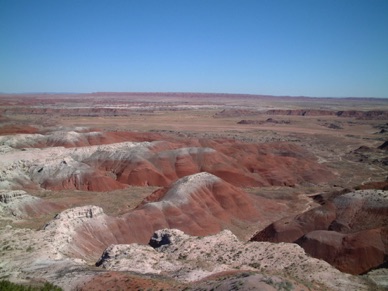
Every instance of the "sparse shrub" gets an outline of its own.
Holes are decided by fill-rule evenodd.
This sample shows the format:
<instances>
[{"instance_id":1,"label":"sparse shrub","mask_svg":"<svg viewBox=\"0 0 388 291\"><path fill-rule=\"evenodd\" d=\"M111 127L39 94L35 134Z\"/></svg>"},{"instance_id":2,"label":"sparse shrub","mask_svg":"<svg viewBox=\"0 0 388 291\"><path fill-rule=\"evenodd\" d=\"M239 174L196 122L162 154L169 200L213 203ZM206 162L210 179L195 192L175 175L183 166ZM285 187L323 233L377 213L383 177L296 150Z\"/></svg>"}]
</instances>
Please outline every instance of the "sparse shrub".
<instances>
[{"instance_id":1,"label":"sparse shrub","mask_svg":"<svg viewBox=\"0 0 388 291\"><path fill-rule=\"evenodd\" d=\"M272 279L273 278L266 278L263 280L266 284L271 285L275 284L274 283Z\"/></svg>"},{"instance_id":2,"label":"sparse shrub","mask_svg":"<svg viewBox=\"0 0 388 291\"><path fill-rule=\"evenodd\" d=\"M183 260L187 259L187 254L179 254L178 260L179 259Z\"/></svg>"},{"instance_id":3,"label":"sparse shrub","mask_svg":"<svg viewBox=\"0 0 388 291\"><path fill-rule=\"evenodd\" d=\"M260 263L256 262L252 262L254 263L250 263L249 266L254 267L252 268L260 269L261 266Z\"/></svg>"},{"instance_id":4,"label":"sparse shrub","mask_svg":"<svg viewBox=\"0 0 388 291\"><path fill-rule=\"evenodd\" d=\"M28 252L29 252L33 251L33 247L31 246L30 246L25 250Z\"/></svg>"},{"instance_id":5,"label":"sparse shrub","mask_svg":"<svg viewBox=\"0 0 388 291\"><path fill-rule=\"evenodd\" d=\"M285 281L281 282L277 284L276 283L278 290L282 290L289 291L293 290L294 288L292 283L288 281Z\"/></svg>"},{"instance_id":6,"label":"sparse shrub","mask_svg":"<svg viewBox=\"0 0 388 291\"><path fill-rule=\"evenodd\" d=\"M42 288L41 288L37 290L44 291L62 291L62 288L59 287L48 282L46 282Z\"/></svg>"},{"instance_id":7,"label":"sparse shrub","mask_svg":"<svg viewBox=\"0 0 388 291\"><path fill-rule=\"evenodd\" d=\"M62 291L62 288L59 287L47 282L42 286L40 287L27 286L13 283L7 280L1 280L0 283L0 290L3 291Z\"/></svg>"}]
</instances>

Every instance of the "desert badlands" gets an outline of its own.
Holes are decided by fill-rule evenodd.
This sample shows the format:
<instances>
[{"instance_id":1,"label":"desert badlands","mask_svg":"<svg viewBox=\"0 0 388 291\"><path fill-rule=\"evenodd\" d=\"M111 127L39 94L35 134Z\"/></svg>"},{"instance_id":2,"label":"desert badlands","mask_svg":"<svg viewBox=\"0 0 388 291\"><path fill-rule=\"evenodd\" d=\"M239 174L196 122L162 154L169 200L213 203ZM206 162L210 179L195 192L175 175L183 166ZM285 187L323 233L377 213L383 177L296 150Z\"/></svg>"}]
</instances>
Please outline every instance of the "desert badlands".
<instances>
[{"instance_id":1,"label":"desert badlands","mask_svg":"<svg viewBox=\"0 0 388 291\"><path fill-rule=\"evenodd\" d=\"M186 93L94 93L90 94L0 94L0 279L30 286L41 286L47 281L66 290L387 290L388 283L388 99L280 97L248 95Z\"/></svg>"}]
</instances>

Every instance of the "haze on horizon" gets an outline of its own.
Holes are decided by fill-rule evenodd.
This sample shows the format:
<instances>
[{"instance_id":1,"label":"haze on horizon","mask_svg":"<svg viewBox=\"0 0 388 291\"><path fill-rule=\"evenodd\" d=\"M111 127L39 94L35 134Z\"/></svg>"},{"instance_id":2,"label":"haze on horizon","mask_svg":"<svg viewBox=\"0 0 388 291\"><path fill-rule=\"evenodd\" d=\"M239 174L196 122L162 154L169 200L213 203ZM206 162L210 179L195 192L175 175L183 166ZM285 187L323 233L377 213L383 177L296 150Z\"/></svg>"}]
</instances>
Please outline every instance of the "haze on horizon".
<instances>
[{"instance_id":1,"label":"haze on horizon","mask_svg":"<svg viewBox=\"0 0 388 291\"><path fill-rule=\"evenodd\" d=\"M0 92L94 92L98 91L123 92L189 92L234 93L323 97L388 97L388 0L349 0L335 1L281 0L239 1L222 0L206 1L167 1L148 0L144 1L120 0L112 1L38 0L34 1L18 0L0 0Z\"/></svg>"}]
</instances>

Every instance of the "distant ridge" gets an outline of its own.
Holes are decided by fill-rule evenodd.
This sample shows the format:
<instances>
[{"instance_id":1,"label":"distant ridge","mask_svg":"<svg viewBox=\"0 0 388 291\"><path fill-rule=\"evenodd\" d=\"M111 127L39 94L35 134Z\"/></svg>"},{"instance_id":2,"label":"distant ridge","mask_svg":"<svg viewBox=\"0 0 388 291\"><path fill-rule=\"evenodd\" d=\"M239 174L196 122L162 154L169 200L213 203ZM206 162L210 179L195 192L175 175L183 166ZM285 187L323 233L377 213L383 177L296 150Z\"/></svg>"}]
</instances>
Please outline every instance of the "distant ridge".
<instances>
[{"instance_id":1,"label":"distant ridge","mask_svg":"<svg viewBox=\"0 0 388 291\"><path fill-rule=\"evenodd\" d=\"M308 99L319 100L335 99L356 100L383 100L388 99L388 97L355 97L349 96L341 97L331 96L321 97L298 95L299 96L285 95L276 95L260 94L238 93L197 92L135 92L105 91L98 91L96 92L7 92L0 92L0 95L23 95L30 96L43 95L47 96L52 95L74 95L97 96L107 95L122 96L158 96L165 97L163 96L174 97L202 97L209 96L226 97L226 98L230 97L237 98L235 97L252 98L283 98L297 100L304 100Z\"/></svg>"}]
</instances>

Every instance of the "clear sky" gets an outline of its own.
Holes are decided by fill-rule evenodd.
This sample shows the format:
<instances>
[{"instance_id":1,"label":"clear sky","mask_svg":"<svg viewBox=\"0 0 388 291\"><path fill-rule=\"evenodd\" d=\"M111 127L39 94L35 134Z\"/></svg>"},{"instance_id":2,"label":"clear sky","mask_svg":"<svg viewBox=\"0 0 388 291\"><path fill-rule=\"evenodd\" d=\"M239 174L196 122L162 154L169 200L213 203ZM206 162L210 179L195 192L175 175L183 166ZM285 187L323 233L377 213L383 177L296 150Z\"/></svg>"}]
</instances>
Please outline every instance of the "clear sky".
<instances>
[{"instance_id":1,"label":"clear sky","mask_svg":"<svg viewBox=\"0 0 388 291\"><path fill-rule=\"evenodd\" d=\"M306 96L343 97L388 97L388 0L175 0L89 0L0 0L0 92L86 92L109 91L182 92L211 92Z\"/></svg>"}]
</instances>

